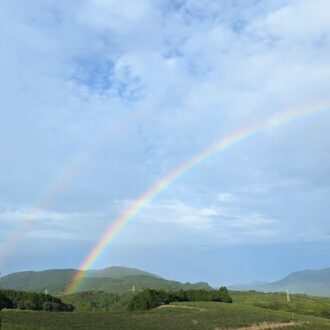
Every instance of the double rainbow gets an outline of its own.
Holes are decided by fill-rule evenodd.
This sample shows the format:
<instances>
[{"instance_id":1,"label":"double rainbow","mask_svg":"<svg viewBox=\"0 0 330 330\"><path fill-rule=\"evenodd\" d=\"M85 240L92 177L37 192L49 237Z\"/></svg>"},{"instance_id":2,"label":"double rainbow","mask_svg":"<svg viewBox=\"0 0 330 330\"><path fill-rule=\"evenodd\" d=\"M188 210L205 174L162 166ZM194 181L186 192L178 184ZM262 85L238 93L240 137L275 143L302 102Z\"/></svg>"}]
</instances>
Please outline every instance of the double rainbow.
<instances>
[{"instance_id":1,"label":"double rainbow","mask_svg":"<svg viewBox=\"0 0 330 330\"><path fill-rule=\"evenodd\" d=\"M131 122L135 121L137 117L142 115L147 110L143 109L132 112L132 111L127 112L115 121L110 123L86 146L71 159L51 182L46 188L34 205L34 207L31 211L27 211L23 219L0 244L0 258L3 260L10 255L21 238L35 222L42 221L42 211L47 209L56 196L57 196L67 188L77 175L79 175L92 155L98 151L101 147L118 134Z\"/></svg>"},{"instance_id":2,"label":"double rainbow","mask_svg":"<svg viewBox=\"0 0 330 330\"><path fill-rule=\"evenodd\" d=\"M200 164L207 159L213 156L217 153L221 152L262 131L268 128L289 122L293 120L313 114L322 112L329 109L329 102L319 102L311 106L297 108L274 114L264 120L233 132L221 138L205 148L186 161L182 163L152 185L126 208L119 216L112 221L109 227L81 264L65 291L69 294L77 291L87 271L121 230L128 224L159 194L184 174Z\"/></svg>"}]
</instances>

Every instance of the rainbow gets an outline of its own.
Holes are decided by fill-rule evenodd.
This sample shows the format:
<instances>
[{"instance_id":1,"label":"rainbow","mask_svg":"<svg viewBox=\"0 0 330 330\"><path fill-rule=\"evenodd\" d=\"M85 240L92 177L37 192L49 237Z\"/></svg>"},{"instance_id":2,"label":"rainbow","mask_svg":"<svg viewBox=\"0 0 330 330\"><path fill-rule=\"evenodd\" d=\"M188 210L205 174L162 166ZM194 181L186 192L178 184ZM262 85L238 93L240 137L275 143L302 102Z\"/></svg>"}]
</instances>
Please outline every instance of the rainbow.
<instances>
[{"instance_id":1,"label":"rainbow","mask_svg":"<svg viewBox=\"0 0 330 330\"><path fill-rule=\"evenodd\" d=\"M120 134L125 127L136 119L136 117L141 116L146 110L142 108L133 112L130 111L124 114L113 123L106 124L104 129L93 140L70 160L50 183L37 200L34 207L29 211L27 211L25 217L0 244L0 256L2 261L9 256L11 251L13 250L20 239L34 223L42 218L42 211L48 208L54 198L67 188L74 179L82 170L92 155L98 151L105 143L109 141L110 136L116 136L116 134Z\"/></svg>"},{"instance_id":2,"label":"rainbow","mask_svg":"<svg viewBox=\"0 0 330 330\"><path fill-rule=\"evenodd\" d=\"M131 221L159 194L183 175L209 158L220 152L225 150L258 133L264 130L312 114L321 112L329 109L329 102L319 102L311 106L302 107L284 111L273 115L259 122L233 132L217 140L198 153L175 168L152 185L113 220L110 226L90 252L80 266L78 271L74 275L65 291L68 294L75 292L79 287L87 271L93 264L107 246L125 226Z\"/></svg>"},{"instance_id":3,"label":"rainbow","mask_svg":"<svg viewBox=\"0 0 330 330\"><path fill-rule=\"evenodd\" d=\"M10 255L10 251L12 251L22 235L25 233L34 222L41 218L42 214L42 210L45 210L56 195L60 192L64 190L67 185L73 178L75 174L75 170L80 166L76 161L69 163L69 166L62 170L58 176L52 182L44 192L41 196L33 209L27 211L25 216L15 229L10 233L6 239L2 241L0 247L0 253L2 261L5 257Z\"/></svg>"}]
</instances>

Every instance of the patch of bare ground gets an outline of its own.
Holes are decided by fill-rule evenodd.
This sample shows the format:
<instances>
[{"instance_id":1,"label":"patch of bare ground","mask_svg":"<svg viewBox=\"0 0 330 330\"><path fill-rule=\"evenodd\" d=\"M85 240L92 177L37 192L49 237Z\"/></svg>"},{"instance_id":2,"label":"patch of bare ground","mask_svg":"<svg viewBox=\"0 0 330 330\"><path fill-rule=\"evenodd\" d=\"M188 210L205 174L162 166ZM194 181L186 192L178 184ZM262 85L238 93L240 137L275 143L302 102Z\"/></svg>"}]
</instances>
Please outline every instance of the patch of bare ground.
<instances>
[{"instance_id":1,"label":"patch of bare ground","mask_svg":"<svg viewBox=\"0 0 330 330\"><path fill-rule=\"evenodd\" d=\"M173 305L170 304L166 305L162 305L157 308L174 308L189 309L201 311L206 311L206 309L204 308L195 307L191 306L181 305Z\"/></svg>"},{"instance_id":2,"label":"patch of bare ground","mask_svg":"<svg viewBox=\"0 0 330 330\"><path fill-rule=\"evenodd\" d=\"M282 329L291 328L297 326L298 324L293 322L279 323L275 322L271 323L264 322L266 323L255 324L250 326L240 327L241 328L236 328L226 329L229 330L263 330ZM222 330L222 328L217 328L217 327L213 330Z\"/></svg>"}]
</instances>

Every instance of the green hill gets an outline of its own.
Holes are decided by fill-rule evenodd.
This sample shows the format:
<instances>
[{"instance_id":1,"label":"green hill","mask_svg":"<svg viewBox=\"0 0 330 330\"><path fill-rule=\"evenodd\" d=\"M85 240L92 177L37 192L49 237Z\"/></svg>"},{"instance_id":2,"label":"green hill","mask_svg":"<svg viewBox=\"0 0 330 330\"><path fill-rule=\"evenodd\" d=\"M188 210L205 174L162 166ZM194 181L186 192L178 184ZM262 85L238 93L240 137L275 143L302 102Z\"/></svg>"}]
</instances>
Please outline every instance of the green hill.
<instances>
[{"instance_id":1,"label":"green hill","mask_svg":"<svg viewBox=\"0 0 330 330\"><path fill-rule=\"evenodd\" d=\"M148 288L169 290L190 289L212 289L207 283L181 283L177 281L172 281L161 278L159 276L132 268L120 267L111 267L100 270L92 270L88 272L86 277L79 287L79 291L83 291L100 290L105 292L120 293L131 291L134 285L135 290L141 290ZM33 271L28 271L15 273L4 276L0 278L0 287L6 289L22 290L38 292L43 292L46 290L51 294L62 295L65 289L75 273L75 269L55 269L57 270Z\"/></svg>"},{"instance_id":2,"label":"green hill","mask_svg":"<svg viewBox=\"0 0 330 330\"><path fill-rule=\"evenodd\" d=\"M26 271L14 273L1 277L0 278L0 288L7 289L20 290L38 292L43 292L47 289L50 294L57 294L63 292L69 282L75 273L75 269L53 269L55 270L35 271Z\"/></svg>"},{"instance_id":3,"label":"green hill","mask_svg":"<svg viewBox=\"0 0 330 330\"><path fill-rule=\"evenodd\" d=\"M307 270L296 272L290 274L284 278L278 281L269 283L262 283L241 284L230 286L230 289L235 290L254 290L266 292L283 292L288 290L292 293L299 293L312 295L317 296L330 296L330 267L325 269L317 270Z\"/></svg>"}]
</instances>

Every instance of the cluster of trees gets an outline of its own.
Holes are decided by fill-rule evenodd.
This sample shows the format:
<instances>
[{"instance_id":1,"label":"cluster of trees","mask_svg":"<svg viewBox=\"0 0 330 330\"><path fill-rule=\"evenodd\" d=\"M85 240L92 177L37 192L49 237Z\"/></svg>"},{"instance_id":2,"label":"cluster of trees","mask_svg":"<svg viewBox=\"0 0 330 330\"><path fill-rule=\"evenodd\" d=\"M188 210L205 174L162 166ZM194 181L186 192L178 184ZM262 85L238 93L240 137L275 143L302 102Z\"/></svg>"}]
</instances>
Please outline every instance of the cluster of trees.
<instances>
[{"instance_id":1,"label":"cluster of trees","mask_svg":"<svg viewBox=\"0 0 330 330\"><path fill-rule=\"evenodd\" d=\"M124 299L123 295L108 293L101 291L85 291L63 296L62 299L65 303L71 304L75 306L75 310L80 311L103 311L124 310L126 309L131 297L130 295L129 299Z\"/></svg>"},{"instance_id":2,"label":"cluster of trees","mask_svg":"<svg viewBox=\"0 0 330 330\"><path fill-rule=\"evenodd\" d=\"M95 291L83 292L71 295L63 296L62 300L47 294L37 293L24 291L8 290L0 290L0 310L5 308L8 309L34 310L53 311L61 311L70 312L76 309L80 311L104 311L127 310L127 308L131 310L145 310L150 309L173 302L196 301L208 301L227 302L231 304L232 300L226 288L223 287L217 290L202 290L204 289L192 290L166 291L162 290L146 289L134 295L132 292L120 295L107 293L99 291Z\"/></svg>"},{"instance_id":3,"label":"cluster of trees","mask_svg":"<svg viewBox=\"0 0 330 330\"><path fill-rule=\"evenodd\" d=\"M74 310L74 307L70 304L65 304L58 298L45 294L29 292L22 291L6 290L0 290L0 310L5 308L10 309L33 310L56 311L61 311L70 312Z\"/></svg>"},{"instance_id":4,"label":"cluster of trees","mask_svg":"<svg viewBox=\"0 0 330 330\"><path fill-rule=\"evenodd\" d=\"M150 309L166 304L173 302L196 301L207 301L224 302L231 303L232 300L228 293L227 289L224 287L219 288L221 289L215 290L187 290L171 291L167 292L162 290L147 289L135 295L132 299L129 306L129 310L145 310Z\"/></svg>"}]
</instances>

